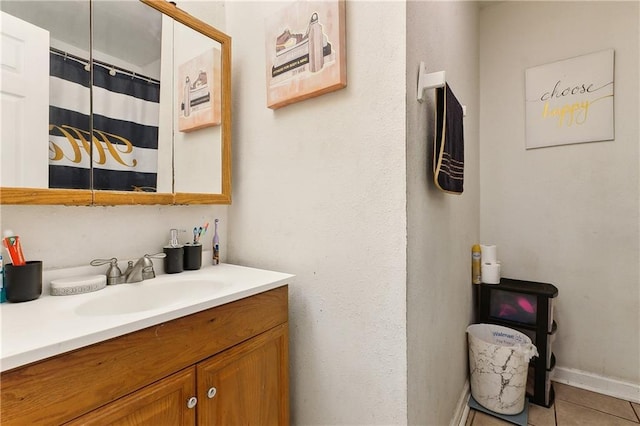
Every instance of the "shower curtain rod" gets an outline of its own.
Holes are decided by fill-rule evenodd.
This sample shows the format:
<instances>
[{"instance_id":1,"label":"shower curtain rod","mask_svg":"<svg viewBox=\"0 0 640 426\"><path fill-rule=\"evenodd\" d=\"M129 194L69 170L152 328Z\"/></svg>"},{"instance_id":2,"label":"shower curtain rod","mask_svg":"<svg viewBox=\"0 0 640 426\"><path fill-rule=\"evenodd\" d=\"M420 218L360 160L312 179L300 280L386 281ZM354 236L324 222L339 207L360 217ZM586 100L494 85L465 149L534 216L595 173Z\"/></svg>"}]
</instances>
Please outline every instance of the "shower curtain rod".
<instances>
[{"instance_id":1,"label":"shower curtain rod","mask_svg":"<svg viewBox=\"0 0 640 426\"><path fill-rule=\"evenodd\" d=\"M125 69L120 67L109 64L105 62L93 59L93 63L111 71L112 70L115 72L129 76L132 78L136 78L153 84L160 84L160 81ZM83 58L76 55L71 54L62 50L50 47L50 52L63 57L73 60L82 64L86 67L88 66L89 62L88 60Z\"/></svg>"}]
</instances>

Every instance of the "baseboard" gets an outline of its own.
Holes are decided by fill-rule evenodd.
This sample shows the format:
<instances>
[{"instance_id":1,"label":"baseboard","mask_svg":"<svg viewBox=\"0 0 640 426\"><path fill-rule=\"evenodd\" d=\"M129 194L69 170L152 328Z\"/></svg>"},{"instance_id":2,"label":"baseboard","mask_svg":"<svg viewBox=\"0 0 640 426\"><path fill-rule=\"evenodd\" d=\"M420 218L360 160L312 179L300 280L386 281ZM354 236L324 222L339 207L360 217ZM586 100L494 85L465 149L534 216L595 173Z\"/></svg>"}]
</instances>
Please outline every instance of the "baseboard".
<instances>
[{"instance_id":1,"label":"baseboard","mask_svg":"<svg viewBox=\"0 0 640 426\"><path fill-rule=\"evenodd\" d=\"M468 380L466 380L463 387L460 397L456 406L456 410L452 419L449 426L465 426L469 413L469 409L468 402L470 395L470 385Z\"/></svg>"},{"instance_id":2,"label":"baseboard","mask_svg":"<svg viewBox=\"0 0 640 426\"><path fill-rule=\"evenodd\" d=\"M636 384L594 374L579 370L556 366L553 372L552 380L561 383L629 401L640 403L640 384ZM469 413L468 401L470 396L470 385L468 379L463 386L460 397L456 406L456 410L449 426L465 426Z\"/></svg>"},{"instance_id":3,"label":"baseboard","mask_svg":"<svg viewBox=\"0 0 640 426\"><path fill-rule=\"evenodd\" d=\"M611 396L633 402L640 403L640 384L631 383L608 377L598 375L584 371L556 366L553 373L552 380L557 382Z\"/></svg>"}]
</instances>

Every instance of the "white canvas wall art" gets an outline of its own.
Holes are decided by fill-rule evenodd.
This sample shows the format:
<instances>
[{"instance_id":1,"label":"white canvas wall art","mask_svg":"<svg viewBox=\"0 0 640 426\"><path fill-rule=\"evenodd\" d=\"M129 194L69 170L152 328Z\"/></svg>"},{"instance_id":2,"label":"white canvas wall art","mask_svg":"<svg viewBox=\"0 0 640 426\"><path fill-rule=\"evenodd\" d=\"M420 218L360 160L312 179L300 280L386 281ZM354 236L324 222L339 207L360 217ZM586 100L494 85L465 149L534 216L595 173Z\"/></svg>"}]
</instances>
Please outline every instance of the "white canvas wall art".
<instances>
[{"instance_id":1,"label":"white canvas wall art","mask_svg":"<svg viewBox=\"0 0 640 426\"><path fill-rule=\"evenodd\" d=\"M526 69L525 73L526 99L526 149L588 142L614 140L614 49L609 49L598 52Z\"/></svg>"}]
</instances>

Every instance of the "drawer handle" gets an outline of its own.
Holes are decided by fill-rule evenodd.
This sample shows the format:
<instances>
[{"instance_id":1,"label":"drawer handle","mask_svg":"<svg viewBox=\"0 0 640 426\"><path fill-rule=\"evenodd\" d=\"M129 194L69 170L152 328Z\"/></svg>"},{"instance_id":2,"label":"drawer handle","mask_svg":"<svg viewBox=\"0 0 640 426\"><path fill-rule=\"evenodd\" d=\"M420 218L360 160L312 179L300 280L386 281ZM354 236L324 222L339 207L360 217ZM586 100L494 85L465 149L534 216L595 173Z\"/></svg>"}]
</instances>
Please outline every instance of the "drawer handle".
<instances>
[{"instance_id":1,"label":"drawer handle","mask_svg":"<svg viewBox=\"0 0 640 426\"><path fill-rule=\"evenodd\" d=\"M209 399L213 398L216 394L217 393L217 389L214 387L210 387L207 392L207 396Z\"/></svg>"},{"instance_id":2,"label":"drawer handle","mask_svg":"<svg viewBox=\"0 0 640 426\"><path fill-rule=\"evenodd\" d=\"M194 408L196 406L197 402L197 398L194 396L195 397L190 397L187 402L187 407L190 409Z\"/></svg>"}]
</instances>

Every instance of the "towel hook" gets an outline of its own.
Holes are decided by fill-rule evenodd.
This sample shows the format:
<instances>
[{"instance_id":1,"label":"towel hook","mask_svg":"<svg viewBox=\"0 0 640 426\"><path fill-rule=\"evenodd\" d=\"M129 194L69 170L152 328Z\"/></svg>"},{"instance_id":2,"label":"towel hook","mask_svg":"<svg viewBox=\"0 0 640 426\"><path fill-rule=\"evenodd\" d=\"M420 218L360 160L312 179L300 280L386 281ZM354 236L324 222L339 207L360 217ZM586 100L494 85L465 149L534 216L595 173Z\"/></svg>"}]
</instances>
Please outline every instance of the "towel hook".
<instances>
[{"instance_id":1,"label":"towel hook","mask_svg":"<svg viewBox=\"0 0 640 426\"><path fill-rule=\"evenodd\" d=\"M424 102L424 89L430 89L435 88L444 87L446 80L445 75L445 71L434 72L432 73L427 73L425 63L421 61L420 64L418 79L417 98L419 102Z\"/></svg>"},{"instance_id":2,"label":"towel hook","mask_svg":"<svg viewBox=\"0 0 640 426\"><path fill-rule=\"evenodd\" d=\"M440 88L445 86L446 80L445 71L441 71L437 72L427 73L425 64L422 60L420 63L418 79L417 92L417 99L421 104L424 100L424 90L429 89ZM466 116L466 105L462 105L463 112L463 116Z\"/></svg>"}]
</instances>

